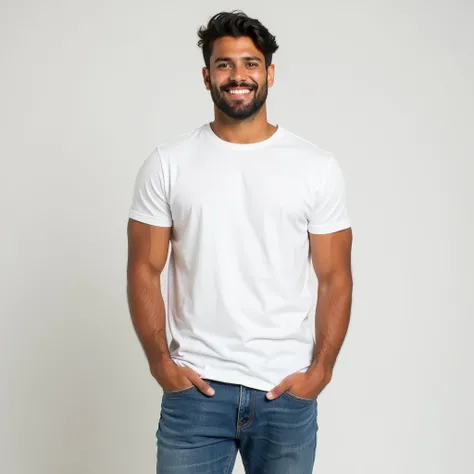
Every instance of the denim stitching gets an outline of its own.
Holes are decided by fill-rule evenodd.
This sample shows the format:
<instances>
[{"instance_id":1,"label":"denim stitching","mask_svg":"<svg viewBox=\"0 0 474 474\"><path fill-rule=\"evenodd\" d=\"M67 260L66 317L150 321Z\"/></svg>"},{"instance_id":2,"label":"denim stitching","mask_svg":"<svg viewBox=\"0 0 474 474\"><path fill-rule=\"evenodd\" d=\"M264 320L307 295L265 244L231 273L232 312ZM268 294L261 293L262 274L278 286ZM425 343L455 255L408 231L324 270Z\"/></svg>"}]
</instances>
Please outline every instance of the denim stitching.
<instances>
[{"instance_id":1,"label":"denim stitching","mask_svg":"<svg viewBox=\"0 0 474 474\"><path fill-rule=\"evenodd\" d=\"M240 426L240 429L244 429L244 428L248 427L253 420L255 408L255 390L252 389L252 399L251 412L249 418L249 420L245 424Z\"/></svg>"},{"instance_id":2,"label":"denim stitching","mask_svg":"<svg viewBox=\"0 0 474 474\"><path fill-rule=\"evenodd\" d=\"M191 392L195 390L198 390L196 386L194 384L193 386L182 389L175 390L171 391L163 391L163 394L166 395L183 394L181 393ZM206 379L203 379L203 380L211 386L210 380Z\"/></svg>"},{"instance_id":3,"label":"denim stitching","mask_svg":"<svg viewBox=\"0 0 474 474\"><path fill-rule=\"evenodd\" d=\"M290 392L287 391L282 394L288 399L293 400L300 403L309 405L313 403L317 402L317 397L312 399L308 399L296 396L296 395L290 393Z\"/></svg>"},{"instance_id":4,"label":"denim stitching","mask_svg":"<svg viewBox=\"0 0 474 474\"><path fill-rule=\"evenodd\" d=\"M235 442L232 446L231 451L226 469L225 468L224 474L228 474L230 468L232 463L232 460L236 452L236 447Z\"/></svg>"},{"instance_id":5,"label":"denim stitching","mask_svg":"<svg viewBox=\"0 0 474 474\"><path fill-rule=\"evenodd\" d=\"M187 392L191 392L198 389L197 388L194 384L193 386L182 389L170 391L163 391L164 396L165 395L169 395L180 394Z\"/></svg>"}]
</instances>

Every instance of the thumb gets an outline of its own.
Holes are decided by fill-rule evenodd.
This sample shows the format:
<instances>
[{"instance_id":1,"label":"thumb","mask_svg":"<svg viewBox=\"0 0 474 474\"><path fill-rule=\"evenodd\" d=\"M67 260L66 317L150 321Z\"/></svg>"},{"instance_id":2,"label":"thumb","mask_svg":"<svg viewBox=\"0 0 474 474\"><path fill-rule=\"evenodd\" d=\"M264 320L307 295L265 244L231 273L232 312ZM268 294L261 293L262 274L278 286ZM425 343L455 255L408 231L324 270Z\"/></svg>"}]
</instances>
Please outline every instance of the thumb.
<instances>
[{"instance_id":1,"label":"thumb","mask_svg":"<svg viewBox=\"0 0 474 474\"><path fill-rule=\"evenodd\" d=\"M213 396L215 394L215 390L205 381L195 372L191 369L189 369L187 376L190 381L203 393L209 396Z\"/></svg>"},{"instance_id":2,"label":"thumb","mask_svg":"<svg viewBox=\"0 0 474 474\"><path fill-rule=\"evenodd\" d=\"M199 377L198 378L194 380L194 378L192 381L197 388L203 393L209 396L213 396L215 393L215 391L209 384Z\"/></svg>"},{"instance_id":3,"label":"thumb","mask_svg":"<svg viewBox=\"0 0 474 474\"><path fill-rule=\"evenodd\" d=\"M280 396L291 387L291 379L285 378L276 386L266 394L266 398L270 400L276 399Z\"/></svg>"}]
</instances>

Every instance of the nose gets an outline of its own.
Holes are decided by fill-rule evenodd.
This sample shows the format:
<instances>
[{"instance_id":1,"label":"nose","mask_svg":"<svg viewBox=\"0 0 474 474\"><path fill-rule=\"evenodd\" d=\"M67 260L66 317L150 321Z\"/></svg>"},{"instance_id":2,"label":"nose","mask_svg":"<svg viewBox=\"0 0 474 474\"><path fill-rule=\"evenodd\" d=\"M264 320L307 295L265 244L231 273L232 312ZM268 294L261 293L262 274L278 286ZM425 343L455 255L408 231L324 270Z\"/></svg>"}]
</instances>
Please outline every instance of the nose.
<instances>
[{"instance_id":1,"label":"nose","mask_svg":"<svg viewBox=\"0 0 474 474\"><path fill-rule=\"evenodd\" d=\"M246 78L246 72L245 68L243 64L238 63L232 68L231 72L230 79L238 83L244 81Z\"/></svg>"}]
</instances>

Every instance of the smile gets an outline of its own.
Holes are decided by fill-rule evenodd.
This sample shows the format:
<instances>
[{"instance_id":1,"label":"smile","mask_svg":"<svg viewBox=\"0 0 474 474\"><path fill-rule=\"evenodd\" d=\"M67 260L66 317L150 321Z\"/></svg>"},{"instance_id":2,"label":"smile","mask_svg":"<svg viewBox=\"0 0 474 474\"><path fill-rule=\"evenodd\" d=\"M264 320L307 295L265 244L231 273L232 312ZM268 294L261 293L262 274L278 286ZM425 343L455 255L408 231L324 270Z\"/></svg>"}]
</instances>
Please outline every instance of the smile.
<instances>
[{"instance_id":1,"label":"smile","mask_svg":"<svg viewBox=\"0 0 474 474\"><path fill-rule=\"evenodd\" d=\"M253 91L249 89L241 89L235 88L237 89L230 89L226 90L226 92L234 96L242 96L250 94Z\"/></svg>"}]
</instances>

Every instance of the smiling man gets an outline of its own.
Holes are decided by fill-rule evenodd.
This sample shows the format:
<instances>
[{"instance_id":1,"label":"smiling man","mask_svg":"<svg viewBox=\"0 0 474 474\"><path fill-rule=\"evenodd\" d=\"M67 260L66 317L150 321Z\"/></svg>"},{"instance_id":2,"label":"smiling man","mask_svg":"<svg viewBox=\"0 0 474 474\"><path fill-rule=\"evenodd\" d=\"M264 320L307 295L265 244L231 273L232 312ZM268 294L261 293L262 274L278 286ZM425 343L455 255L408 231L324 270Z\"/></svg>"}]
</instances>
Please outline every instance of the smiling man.
<instances>
[{"instance_id":1,"label":"smiling man","mask_svg":"<svg viewBox=\"0 0 474 474\"><path fill-rule=\"evenodd\" d=\"M259 21L236 11L216 14L198 33L204 59L203 81L214 103L214 120L157 147L144 162L137 175L128 224L128 299L133 325L147 357L151 372L164 391L157 435L157 474L231 473L238 451L248 474L311 474L316 450L318 396L332 378L334 366L348 328L352 296L351 256L352 232L346 205L344 177L334 156L282 127L267 122L266 100L276 72L271 58L278 48L275 38ZM168 257L170 243L167 316L159 279ZM308 276L312 266L318 279L317 306ZM171 341L166 338L166 321L169 326ZM315 310L315 323L315 339L311 321Z\"/></svg>"},{"instance_id":2,"label":"smiling man","mask_svg":"<svg viewBox=\"0 0 474 474\"><path fill-rule=\"evenodd\" d=\"M265 104L268 93L268 71L265 65L265 58L261 55L249 55L259 53L250 37L222 37L216 40L216 52L223 55L214 55L212 60L214 73L210 75L211 66L203 68L204 80L211 92L211 96L216 107L223 116L237 120L247 119L255 115ZM239 77L228 73L236 63L241 63L247 73L245 81L238 81ZM273 66L270 66L271 84L273 83ZM232 56L225 55L230 53Z\"/></svg>"}]
</instances>

